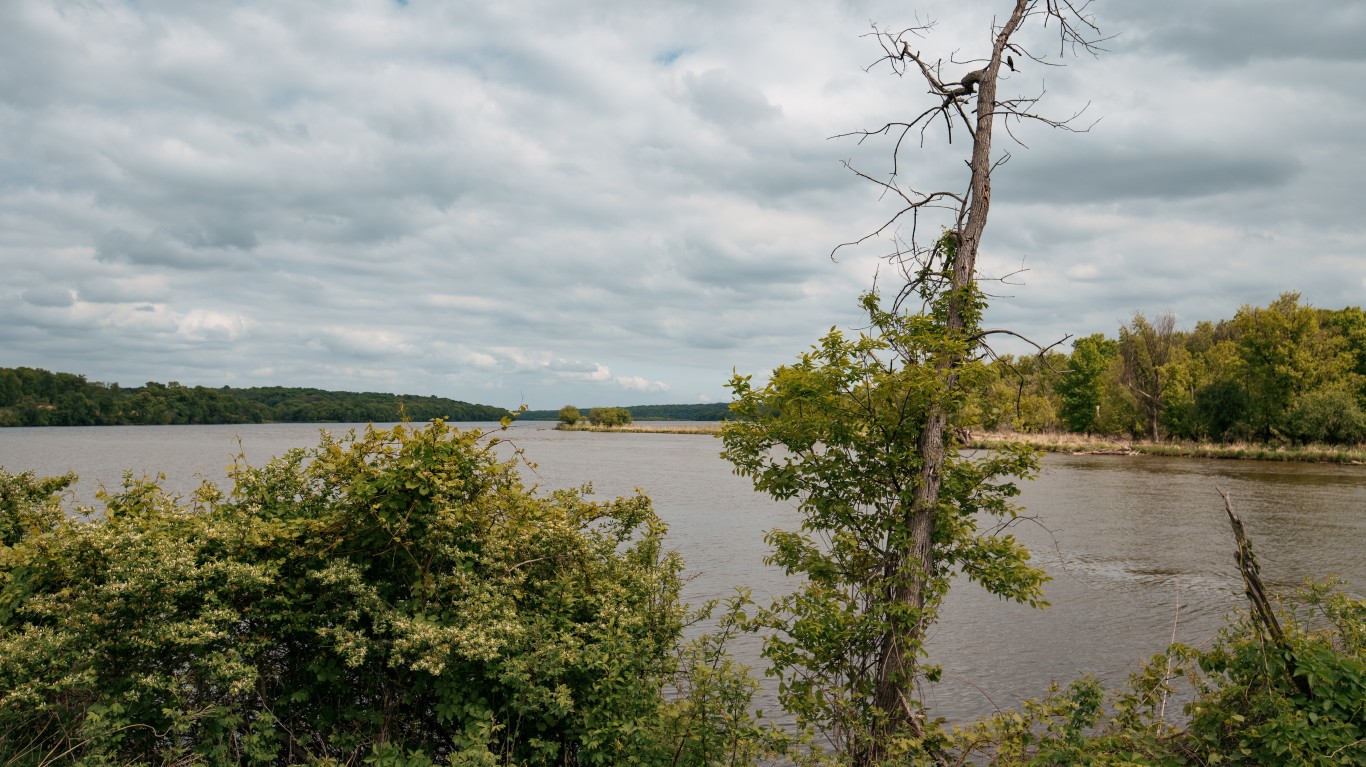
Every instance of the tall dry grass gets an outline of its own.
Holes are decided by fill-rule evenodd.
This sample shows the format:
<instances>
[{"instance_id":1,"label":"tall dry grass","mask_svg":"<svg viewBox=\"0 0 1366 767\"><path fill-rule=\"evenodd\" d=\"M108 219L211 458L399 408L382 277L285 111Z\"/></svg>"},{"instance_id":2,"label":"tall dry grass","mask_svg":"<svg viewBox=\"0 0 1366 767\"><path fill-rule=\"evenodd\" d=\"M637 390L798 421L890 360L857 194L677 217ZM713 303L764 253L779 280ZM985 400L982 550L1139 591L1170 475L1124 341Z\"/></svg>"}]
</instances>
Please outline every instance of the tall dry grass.
<instances>
[{"instance_id":1,"label":"tall dry grass","mask_svg":"<svg viewBox=\"0 0 1366 767\"><path fill-rule=\"evenodd\" d=\"M1070 433L1040 434L990 432L971 435L967 447L988 449L1006 444L1026 443L1044 451L1077 454L1124 454L1274 461L1323 462L1346 464L1366 464L1366 446L1312 445L1278 445L1247 443L1211 443L1205 442L1130 440L1111 437L1094 437Z\"/></svg>"},{"instance_id":2,"label":"tall dry grass","mask_svg":"<svg viewBox=\"0 0 1366 767\"><path fill-rule=\"evenodd\" d=\"M976 449L991 449L1007 444L1025 443L1047 452L1075 454L1140 455L1274 461L1317 462L1366 465L1366 446L1304 445L1295 446L1248 443L1205 443L1182 441L1154 441L1083 435L1063 432L1042 434L1007 432L983 432L972 434L965 447ZM719 433L722 423L678 425L667 422L638 422L624 426L596 426L585 423L572 425L558 424L555 430L624 433L692 434L713 435Z\"/></svg>"}]
</instances>

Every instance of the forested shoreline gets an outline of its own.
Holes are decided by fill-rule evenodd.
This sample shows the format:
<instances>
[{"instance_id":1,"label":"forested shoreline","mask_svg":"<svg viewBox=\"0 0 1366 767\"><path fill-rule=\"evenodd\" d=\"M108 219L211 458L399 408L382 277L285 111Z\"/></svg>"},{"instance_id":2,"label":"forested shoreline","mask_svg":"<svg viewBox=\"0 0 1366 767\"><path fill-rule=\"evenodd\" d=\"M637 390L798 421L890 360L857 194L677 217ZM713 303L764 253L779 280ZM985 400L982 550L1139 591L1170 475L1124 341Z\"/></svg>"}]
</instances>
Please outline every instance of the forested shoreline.
<instances>
[{"instance_id":1,"label":"forested shoreline","mask_svg":"<svg viewBox=\"0 0 1366 767\"><path fill-rule=\"evenodd\" d=\"M1075 339L1070 349L1055 347L1036 355L1001 355L986 362L968 378L964 421L993 434L1071 434L1159 442L1358 445L1366 441L1366 314L1359 306L1333 310L1301 305L1298 293L1285 293L1265 307L1244 306L1230 319L1198 321L1192 329L1180 330L1170 313L1151 319L1139 312L1113 336L1099 333ZM624 407L635 420L723 421L733 417L726 403ZM524 412L518 420L557 420L559 411L541 410Z\"/></svg>"},{"instance_id":2,"label":"forested shoreline","mask_svg":"<svg viewBox=\"0 0 1366 767\"><path fill-rule=\"evenodd\" d=\"M1052 350L1036 355L1003 355L986 364L969 388L966 421L986 430L1124 436L1138 439L1307 444L1358 444L1366 440L1366 315L1359 306L1330 311L1300 304L1298 293L1285 293L1265 307L1243 306L1232 319L1199 322L1190 330L1178 330L1170 313L1151 319L1140 313L1118 329L1117 338L1098 333L1074 340L1070 353Z\"/></svg>"},{"instance_id":3,"label":"forested shoreline","mask_svg":"<svg viewBox=\"0 0 1366 767\"><path fill-rule=\"evenodd\" d=\"M424 421L440 418L452 421L497 421L509 414L505 409L432 396L417 396L370 392L349 392L290 387L210 388L201 386L187 387L173 381L167 383L149 382L139 388L87 381L83 375L21 367L0 369L0 426L70 426L263 423L342 423Z\"/></svg>"}]
</instances>

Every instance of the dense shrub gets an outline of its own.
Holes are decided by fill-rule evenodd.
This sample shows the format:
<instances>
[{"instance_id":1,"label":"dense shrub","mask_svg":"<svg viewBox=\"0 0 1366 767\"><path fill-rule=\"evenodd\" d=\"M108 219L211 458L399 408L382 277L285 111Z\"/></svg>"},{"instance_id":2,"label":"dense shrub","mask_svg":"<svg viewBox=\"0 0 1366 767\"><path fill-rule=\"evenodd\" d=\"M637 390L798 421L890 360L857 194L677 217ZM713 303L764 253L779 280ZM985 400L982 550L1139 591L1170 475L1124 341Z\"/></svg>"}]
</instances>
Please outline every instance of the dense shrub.
<instances>
[{"instance_id":1,"label":"dense shrub","mask_svg":"<svg viewBox=\"0 0 1366 767\"><path fill-rule=\"evenodd\" d=\"M1366 418L1352 393L1343 388L1317 390L1302 396L1288 415L1286 428L1289 435L1298 441L1337 444L1354 444L1366 441Z\"/></svg>"},{"instance_id":2,"label":"dense shrub","mask_svg":"<svg viewBox=\"0 0 1366 767\"><path fill-rule=\"evenodd\" d=\"M632 423L633 417L628 409L619 407L609 407L605 408L591 408L588 417L591 424L595 426L622 426Z\"/></svg>"},{"instance_id":3,"label":"dense shrub","mask_svg":"<svg viewBox=\"0 0 1366 767\"><path fill-rule=\"evenodd\" d=\"M675 677L683 613L678 601L680 561L662 549L663 527L642 495L598 504L573 491L538 496L524 488L512 463L497 460L486 437L436 425L375 431L288 454L260 468L235 467L227 494L207 483L187 500L168 495L152 480L127 480L123 489L101 496L107 507L83 522L67 519L55 495L73 478L46 480L0 472L0 753L4 764L355 764L581 764L668 763L698 731L660 692Z\"/></svg>"},{"instance_id":4,"label":"dense shrub","mask_svg":"<svg viewBox=\"0 0 1366 767\"><path fill-rule=\"evenodd\" d=\"M1106 693L1094 678L1083 678L1044 697L956 731L957 746L998 766L1091 765L1119 766L1234 765L1366 765L1366 604L1324 584L1307 586L1280 615L1286 634L1283 648L1268 639L1252 615L1230 623L1207 650L1177 644L1157 656L1131 677L1128 689L1113 694L1109 707L1102 706Z\"/></svg>"}]
</instances>

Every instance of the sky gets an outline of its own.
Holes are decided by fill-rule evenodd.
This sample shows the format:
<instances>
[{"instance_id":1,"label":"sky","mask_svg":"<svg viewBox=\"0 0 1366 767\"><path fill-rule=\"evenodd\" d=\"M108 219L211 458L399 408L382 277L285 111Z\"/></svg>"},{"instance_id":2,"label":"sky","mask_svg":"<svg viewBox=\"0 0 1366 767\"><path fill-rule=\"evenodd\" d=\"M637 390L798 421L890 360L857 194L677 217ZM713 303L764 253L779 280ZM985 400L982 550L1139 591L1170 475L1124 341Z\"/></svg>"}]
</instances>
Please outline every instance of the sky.
<instances>
[{"instance_id":1,"label":"sky","mask_svg":"<svg viewBox=\"0 0 1366 767\"><path fill-rule=\"evenodd\" d=\"M496 2L457 0L3 0L0 4L0 367L42 367L133 387L150 380L209 386L278 385L433 395L512 408L727 401L733 372L757 376L793 359L832 327L858 327L860 292L892 283L886 238L831 252L877 229L895 208L843 163L882 178L891 173L891 143L831 137L913 117L929 104L923 83L879 67L870 29L933 24L917 47L955 73L989 51L990 22L1009 13L1007 0L965 2L861 0L603 0ZM994 299L985 321L1048 344L1101 331L1111 336L1136 313L1173 313L1182 328L1296 291L1314 307L1361 306L1366 289L1366 1L1097 0L1088 9L1108 41L1098 58L1060 52L1052 29L1029 28L1017 39L1038 56L1001 82L1001 96L1041 96L1038 112L1059 119L1084 110L1074 133L1028 123L998 137L992 204L979 269ZM962 189L968 145L932 131L902 151L899 180L920 189Z\"/></svg>"}]
</instances>

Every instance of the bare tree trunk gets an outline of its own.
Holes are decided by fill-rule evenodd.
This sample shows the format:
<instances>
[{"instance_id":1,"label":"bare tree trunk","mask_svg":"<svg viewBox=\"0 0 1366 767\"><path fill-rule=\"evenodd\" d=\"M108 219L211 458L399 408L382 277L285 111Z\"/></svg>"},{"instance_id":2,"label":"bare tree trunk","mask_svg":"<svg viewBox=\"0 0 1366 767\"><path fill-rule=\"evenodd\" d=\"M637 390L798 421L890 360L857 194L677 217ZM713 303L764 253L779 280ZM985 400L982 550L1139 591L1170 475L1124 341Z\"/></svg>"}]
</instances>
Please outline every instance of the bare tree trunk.
<instances>
[{"instance_id":1,"label":"bare tree trunk","mask_svg":"<svg viewBox=\"0 0 1366 767\"><path fill-rule=\"evenodd\" d=\"M976 262L990 211L992 170L1000 163L992 157L994 119L1032 121L1068 131L1079 112L1064 120L1050 120L1032 111L1040 97L998 98L998 79L1003 65L1017 72L1014 58L1043 65L1052 64L1011 39L1030 17L1058 32L1061 53L1098 53L1099 31L1088 13L1089 1L1010 0L1012 10L1003 24L991 23L992 48L982 67L964 74L957 82L943 77L944 60L923 57L910 46L931 24L891 33L874 28L886 61L898 76L917 70L937 102L909 121L888 122L879 129L846 134L866 139L876 135L897 136L890 179L877 178L850 167L855 173L903 203L902 209L874 231L835 250L884 235L906 216L913 220L910 249L899 246L893 256L906 280L892 308L899 313L903 299L916 295L935 310L935 319L942 321L943 344L926 359L917 351L902 354L905 366L930 365L938 374L937 387L923 415L915 446L920 463L910 478L910 497L897 509L899 529L910 538L888 546L882 567L881 608L887 610L874 661L873 730L865 736L856 734L846 746L853 765L876 765L885 753L885 744L896 731L928 735L915 692L919 652L946 579L935 543L936 517L955 431L960 369L978 354L986 334L980 327L981 294L976 288ZM968 133L972 143L967 189L918 192L898 183L899 152L909 136L942 121L951 144L957 131ZM933 250L919 247L914 233L922 212L931 215L950 210L951 222ZM930 754L943 763L944 755Z\"/></svg>"},{"instance_id":2,"label":"bare tree trunk","mask_svg":"<svg viewBox=\"0 0 1366 767\"><path fill-rule=\"evenodd\" d=\"M935 511L939 504L942 476L948 445L946 428L950 420L949 403L941 399L930 406L917 446L923 461L907 513L913 544L900 565L902 572L893 579L894 601L907 607L916 622L906 626L899 620L891 621L883 642L874 703L884 718L884 736L905 728L921 733L922 723L914 720L915 658L905 656L908 649L920 646L923 635L927 588L935 566L934 551ZM996 107L997 77L1010 41L1032 4L1029 0L1017 0L1006 24L996 33L991 58L977 82L978 92L969 191L959 217L946 328L949 339L962 339L970 329L965 318L973 309L965 303L974 300L977 255L990 210L993 126ZM967 359L963 352L936 360L945 381L944 394L949 398L957 387L957 370Z\"/></svg>"},{"instance_id":3,"label":"bare tree trunk","mask_svg":"<svg viewBox=\"0 0 1366 767\"><path fill-rule=\"evenodd\" d=\"M1311 701L1315 696L1305 676L1299 674L1294 654L1286 638L1268 598L1260 574L1260 569L1240 518L1234 511L1229 493L1217 488L1224 501L1225 509L1230 522L1237 547L1236 561L1245 585L1245 593L1253 609L1251 618L1259 633L1265 631L1271 642L1284 659L1289 680L1301 694Z\"/></svg>"}]
</instances>

